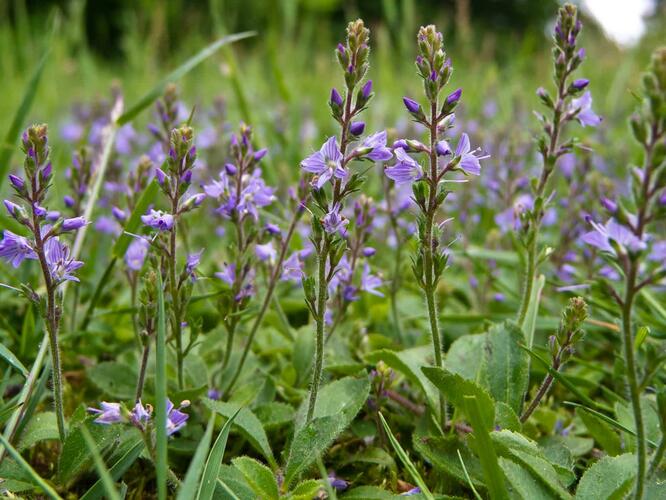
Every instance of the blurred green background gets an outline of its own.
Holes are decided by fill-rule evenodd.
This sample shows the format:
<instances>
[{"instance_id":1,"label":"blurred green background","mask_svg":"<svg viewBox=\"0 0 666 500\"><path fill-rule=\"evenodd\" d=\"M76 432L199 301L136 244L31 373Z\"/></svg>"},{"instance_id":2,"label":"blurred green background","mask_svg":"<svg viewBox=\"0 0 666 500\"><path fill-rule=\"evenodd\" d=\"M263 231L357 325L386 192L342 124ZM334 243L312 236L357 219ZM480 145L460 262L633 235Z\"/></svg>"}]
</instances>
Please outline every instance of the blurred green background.
<instances>
[{"instance_id":1,"label":"blurred green background","mask_svg":"<svg viewBox=\"0 0 666 500\"><path fill-rule=\"evenodd\" d=\"M482 120L482 109L491 98L499 110L489 127L521 126L528 138L535 126L529 111L537 106L534 89L551 81L549 33L558 7L557 0L380 0L373 1L311 0L109 0L105 1L59 0L6 0L0 3L0 72L3 81L0 96L0 133L7 129L29 79L45 48L50 48L47 65L30 116L33 121L46 121L55 129L60 126L74 103L109 97L112 85L120 85L128 103L134 102L164 74L220 35L246 30L257 31L257 35L215 55L179 83L185 103L206 109L217 96L226 99L229 121L248 120L260 130L268 147L283 146L281 161L297 162L305 145L310 146L333 126L325 103L331 86L341 84L333 53L334 44L343 38L346 22L360 16L371 27L372 63L370 74L378 97L367 118L372 128L389 127L405 119L400 102L403 94L418 95L421 89L413 67L415 33L421 24L436 23L444 33L447 50L456 69L452 85L465 87L462 116ZM582 73L591 80L596 107L610 123L622 124L634 102L630 91L649 59L649 53L664 38L664 1L660 1L649 19L644 37L633 47L620 47L606 38L594 19L587 15L582 42L589 56Z\"/></svg>"}]
</instances>

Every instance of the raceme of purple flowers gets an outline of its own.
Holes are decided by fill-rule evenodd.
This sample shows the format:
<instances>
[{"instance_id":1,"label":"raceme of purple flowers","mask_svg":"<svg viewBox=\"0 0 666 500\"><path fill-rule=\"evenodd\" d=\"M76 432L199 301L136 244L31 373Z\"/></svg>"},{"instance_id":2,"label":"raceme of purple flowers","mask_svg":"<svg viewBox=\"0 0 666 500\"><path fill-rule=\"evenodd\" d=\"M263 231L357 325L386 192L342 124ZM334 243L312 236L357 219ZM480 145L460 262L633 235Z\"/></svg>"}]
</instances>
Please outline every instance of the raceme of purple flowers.
<instances>
[{"instance_id":1,"label":"raceme of purple flowers","mask_svg":"<svg viewBox=\"0 0 666 500\"><path fill-rule=\"evenodd\" d=\"M146 430L153 417L153 409L151 405L145 405L140 401L135 404L131 411L127 411L120 403L102 401L99 408L89 407L87 411L96 416L94 422L101 424L107 425L119 423L128 423L138 428L142 431ZM177 409L169 399L167 399L166 407L167 419L166 423L167 435L170 436L183 428L190 416L180 410L189 406L189 401L183 401Z\"/></svg>"}]
</instances>

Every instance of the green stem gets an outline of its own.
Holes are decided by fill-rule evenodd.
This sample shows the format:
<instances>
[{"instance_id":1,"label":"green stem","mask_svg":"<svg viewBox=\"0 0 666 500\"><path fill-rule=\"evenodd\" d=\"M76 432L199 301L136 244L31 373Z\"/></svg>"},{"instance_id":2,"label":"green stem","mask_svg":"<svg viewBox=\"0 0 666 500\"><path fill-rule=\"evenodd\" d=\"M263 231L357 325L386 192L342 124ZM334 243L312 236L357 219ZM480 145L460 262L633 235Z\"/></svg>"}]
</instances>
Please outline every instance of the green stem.
<instances>
[{"instance_id":1,"label":"green stem","mask_svg":"<svg viewBox=\"0 0 666 500\"><path fill-rule=\"evenodd\" d=\"M311 421L314 415L318 390L320 384L323 367L324 333L325 321L325 312L328 293L326 275L326 262L328 257L329 247L329 242L328 237L326 235L321 252L318 255L318 286L316 328L315 360L310 391L308 410L306 421L306 425Z\"/></svg>"},{"instance_id":2,"label":"green stem","mask_svg":"<svg viewBox=\"0 0 666 500\"><path fill-rule=\"evenodd\" d=\"M537 271L536 259L538 236L538 227L535 227L533 235L528 247L527 258L522 297L519 312L517 325L522 329L524 325L529 307Z\"/></svg>"},{"instance_id":3,"label":"green stem","mask_svg":"<svg viewBox=\"0 0 666 500\"><path fill-rule=\"evenodd\" d=\"M139 402L141 399L145 381L145 377L147 368L150 350L150 338L148 338L143 348L141 361L139 371L136 390L135 395L135 402Z\"/></svg>"},{"instance_id":4,"label":"green stem","mask_svg":"<svg viewBox=\"0 0 666 500\"><path fill-rule=\"evenodd\" d=\"M651 461L648 473L648 477L652 477L658 469L663 459L664 455L666 451L666 434L662 434L662 438L656 451Z\"/></svg>"},{"instance_id":5,"label":"green stem","mask_svg":"<svg viewBox=\"0 0 666 500\"><path fill-rule=\"evenodd\" d=\"M638 465L634 496L635 500L643 500L646 475L646 457L647 453L645 432L638 383L637 368L634 349L634 337L632 329L632 310L636 291L635 287L637 272L637 262L629 261L625 284L625 293L622 306L622 333L623 347L626 366L626 373L629 389L636 431L637 451L637 459Z\"/></svg>"},{"instance_id":6,"label":"green stem","mask_svg":"<svg viewBox=\"0 0 666 500\"><path fill-rule=\"evenodd\" d=\"M175 220L170 233L169 262L169 287L172 303L172 333L176 343L177 371L178 385L179 389L183 390L184 382L183 368L184 358L182 344L181 319L179 294L178 285L176 281L176 273L177 257L176 253L177 247L177 227L178 221ZM172 197L172 213L175 219L178 213L178 196L177 194ZM175 193L178 193L179 187L179 183L177 178L175 189Z\"/></svg>"},{"instance_id":7,"label":"green stem","mask_svg":"<svg viewBox=\"0 0 666 500\"><path fill-rule=\"evenodd\" d=\"M54 405L56 410L57 423L60 440L64 443L66 432L64 413L64 405L61 360L58 339L58 322L54 291L49 289L47 301L48 306L47 314L49 317L47 323L47 328L49 336L50 348L52 363Z\"/></svg>"}]
</instances>

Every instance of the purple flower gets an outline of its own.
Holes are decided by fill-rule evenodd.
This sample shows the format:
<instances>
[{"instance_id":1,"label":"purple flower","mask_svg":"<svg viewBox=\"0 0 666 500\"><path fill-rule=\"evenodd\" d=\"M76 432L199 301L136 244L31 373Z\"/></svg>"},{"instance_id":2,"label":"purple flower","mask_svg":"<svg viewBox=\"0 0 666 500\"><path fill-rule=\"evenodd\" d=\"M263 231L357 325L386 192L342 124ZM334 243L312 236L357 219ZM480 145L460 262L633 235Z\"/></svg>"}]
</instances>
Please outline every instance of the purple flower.
<instances>
[{"instance_id":1,"label":"purple flower","mask_svg":"<svg viewBox=\"0 0 666 500\"><path fill-rule=\"evenodd\" d=\"M301 162L301 167L306 171L318 175L316 185L319 190L327 181L333 177L343 180L346 178L347 174L341 163L343 157L338 147L336 137L332 135L322 146L320 150L314 153Z\"/></svg>"},{"instance_id":2,"label":"purple flower","mask_svg":"<svg viewBox=\"0 0 666 500\"><path fill-rule=\"evenodd\" d=\"M366 261L363 271L361 279L361 290L380 297L384 297L384 294L377 290L377 286L378 287L382 286L383 282L379 277L370 273L370 267Z\"/></svg>"},{"instance_id":3,"label":"purple flower","mask_svg":"<svg viewBox=\"0 0 666 500\"><path fill-rule=\"evenodd\" d=\"M376 249L372 247L364 247L362 251L363 255L366 257L371 257L375 255L376 253Z\"/></svg>"},{"instance_id":4,"label":"purple flower","mask_svg":"<svg viewBox=\"0 0 666 500\"><path fill-rule=\"evenodd\" d=\"M121 209L113 205L112 210L112 214L116 220L117 220L121 222L125 221L127 218L127 214Z\"/></svg>"},{"instance_id":5,"label":"purple flower","mask_svg":"<svg viewBox=\"0 0 666 500\"><path fill-rule=\"evenodd\" d=\"M44 248L47 265L54 283L58 284L64 281L73 281L78 282L79 280L73 273L85 264L81 261L77 261L69 258L70 254L70 249L56 237L51 237L45 244Z\"/></svg>"},{"instance_id":6,"label":"purple flower","mask_svg":"<svg viewBox=\"0 0 666 500\"><path fill-rule=\"evenodd\" d=\"M107 425L122 422L121 407L119 403L111 403L102 401L100 404L100 409L91 407L88 408L88 411L93 414L98 415L94 422Z\"/></svg>"},{"instance_id":7,"label":"purple flower","mask_svg":"<svg viewBox=\"0 0 666 500\"><path fill-rule=\"evenodd\" d=\"M156 229L160 231L168 231L172 229L174 222L173 216L160 210L161 211L157 211L152 208L149 213L140 217L144 224L152 228Z\"/></svg>"},{"instance_id":8,"label":"purple flower","mask_svg":"<svg viewBox=\"0 0 666 500\"><path fill-rule=\"evenodd\" d=\"M222 271L215 273L215 276L223 281L230 286L233 286L235 279L236 279L235 264L229 264L225 263Z\"/></svg>"},{"instance_id":9,"label":"purple flower","mask_svg":"<svg viewBox=\"0 0 666 500\"><path fill-rule=\"evenodd\" d=\"M129 415L130 422L137 427L141 429L145 429L146 424L149 422L152 414L152 407L149 405L144 406L140 400L135 405Z\"/></svg>"},{"instance_id":10,"label":"purple flower","mask_svg":"<svg viewBox=\"0 0 666 500\"><path fill-rule=\"evenodd\" d=\"M62 231L64 232L77 230L81 228L87 224L86 218L82 217L76 217L74 218L69 218L64 220L62 224Z\"/></svg>"},{"instance_id":11,"label":"purple flower","mask_svg":"<svg viewBox=\"0 0 666 500\"><path fill-rule=\"evenodd\" d=\"M423 176L423 171L420 165L401 148L399 148L394 150L397 161L393 166L389 167L384 170L386 176L398 184L402 184L411 183L422 178Z\"/></svg>"},{"instance_id":12,"label":"purple flower","mask_svg":"<svg viewBox=\"0 0 666 500\"><path fill-rule=\"evenodd\" d=\"M171 401L167 399L167 424L167 435L170 436L175 433L179 431L186 423L189 417L190 416L180 411L181 408L189 406L189 401L182 402L180 407L176 409Z\"/></svg>"},{"instance_id":13,"label":"purple flower","mask_svg":"<svg viewBox=\"0 0 666 500\"><path fill-rule=\"evenodd\" d=\"M303 266L299 258L299 252L294 252L284 261L282 273L280 277L281 281L287 281L300 282L303 276Z\"/></svg>"},{"instance_id":14,"label":"purple flower","mask_svg":"<svg viewBox=\"0 0 666 500\"><path fill-rule=\"evenodd\" d=\"M117 221L110 217L104 216L100 216L97 220L95 224L95 229L100 232L104 234L108 234L115 235L119 234L122 230Z\"/></svg>"},{"instance_id":15,"label":"purple flower","mask_svg":"<svg viewBox=\"0 0 666 500\"><path fill-rule=\"evenodd\" d=\"M445 156L451 154L452 151L447 141L443 140L440 141L436 143L436 152L438 156Z\"/></svg>"},{"instance_id":16,"label":"purple flower","mask_svg":"<svg viewBox=\"0 0 666 500\"><path fill-rule=\"evenodd\" d=\"M69 122L62 125L60 132L62 139L66 142L72 143L77 142L82 138L84 131L83 127L81 124L74 122Z\"/></svg>"},{"instance_id":17,"label":"purple flower","mask_svg":"<svg viewBox=\"0 0 666 500\"><path fill-rule=\"evenodd\" d=\"M235 210L243 217L246 215L251 215L256 222L259 218L258 209L269 205L275 200L274 189L267 186L261 176L261 171L257 168L247 180L247 182L240 195L240 199L236 201L234 196L230 196L227 202L218 208L217 212L226 217L230 216L232 211Z\"/></svg>"},{"instance_id":18,"label":"purple flower","mask_svg":"<svg viewBox=\"0 0 666 500\"><path fill-rule=\"evenodd\" d=\"M9 230L4 230L3 235L3 239L0 243L0 257L13 265L12 266L17 269L24 259L29 259L33 260L37 259L37 255L34 251L29 242L25 237L17 235Z\"/></svg>"},{"instance_id":19,"label":"purple flower","mask_svg":"<svg viewBox=\"0 0 666 500\"><path fill-rule=\"evenodd\" d=\"M583 127L588 126L596 127L602 122L602 118L595 114L591 108L592 104L592 98L591 93L587 90L580 98L572 99L568 111L571 113L576 113L575 117Z\"/></svg>"},{"instance_id":20,"label":"purple flower","mask_svg":"<svg viewBox=\"0 0 666 500\"><path fill-rule=\"evenodd\" d=\"M140 271L143 266L149 250L150 244L144 237L133 239L128 248L124 258L128 268L133 271Z\"/></svg>"},{"instance_id":21,"label":"purple flower","mask_svg":"<svg viewBox=\"0 0 666 500\"><path fill-rule=\"evenodd\" d=\"M330 98L330 102L337 106L342 106L343 104L343 100L336 88L332 88L331 91Z\"/></svg>"},{"instance_id":22,"label":"purple flower","mask_svg":"<svg viewBox=\"0 0 666 500\"><path fill-rule=\"evenodd\" d=\"M186 274L190 276L194 280L197 278L195 273L196 269L200 263L202 253L204 252L202 248L200 251L188 254L186 262L185 270Z\"/></svg>"},{"instance_id":23,"label":"purple flower","mask_svg":"<svg viewBox=\"0 0 666 500\"><path fill-rule=\"evenodd\" d=\"M403 493L399 496L411 496L416 495L421 493L421 489L419 487L415 487Z\"/></svg>"},{"instance_id":24,"label":"purple flower","mask_svg":"<svg viewBox=\"0 0 666 500\"><path fill-rule=\"evenodd\" d=\"M268 234L273 235L277 235L281 233L280 227L275 224L271 223L267 223L264 227L264 229Z\"/></svg>"},{"instance_id":25,"label":"purple flower","mask_svg":"<svg viewBox=\"0 0 666 500\"><path fill-rule=\"evenodd\" d=\"M349 221L344 215L340 214L340 204L336 203L324 217L323 216L322 223L324 229L327 233L332 234L338 232L342 230L348 225Z\"/></svg>"},{"instance_id":26,"label":"purple flower","mask_svg":"<svg viewBox=\"0 0 666 500\"><path fill-rule=\"evenodd\" d=\"M467 134L463 133L458 143L455 153L456 156L461 158L460 160L459 167L467 174L480 176L481 170L480 160L488 158L490 155L480 156L476 156L476 154L479 150L478 148L473 151L470 151L471 147L469 138Z\"/></svg>"},{"instance_id":27,"label":"purple flower","mask_svg":"<svg viewBox=\"0 0 666 500\"><path fill-rule=\"evenodd\" d=\"M277 256L277 252L274 247L272 242L269 242L265 244L257 244L255 247L255 254L260 261L268 261L273 264Z\"/></svg>"},{"instance_id":28,"label":"purple flower","mask_svg":"<svg viewBox=\"0 0 666 500\"><path fill-rule=\"evenodd\" d=\"M615 221L611 217L604 226L593 221L589 221L595 230L584 234L581 238L583 242L598 248L603 251L616 254L613 242L622 249L626 249L632 252L643 250L647 247L646 243L636 236L631 230Z\"/></svg>"},{"instance_id":29,"label":"purple flower","mask_svg":"<svg viewBox=\"0 0 666 500\"><path fill-rule=\"evenodd\" d=\"M602 197L600 201L601 205L611 214L616 212L618 208L618 207L617 203L610 199L605 197Z\"/></svg>"},{"instance_id":30,"label":"purple flower","mask_svg":"<svg viewBox=\"0 0 666 500\"><path fill-rule=\"evenodd\" d=\"M375 162L390 160L393 156L390 148L386 147L387 137L386 131L381 131L367 137L361 144L360 148L371 148L371 151L364 156Z\"/></svg>"},{"instance_id":31,"label":"purple flower","mask_svg":"<svg viewBox=\"0 0 666 500\"><path fill-rule=\"evenodd\" d=\"M214 400L220 400L222 395L220 391L215 388L210 388L207 393L207 398Z\"/></svg>"},{"instance_id":32,"label":"purple flower","mask_svg":"<svg viewBox=\"0 0 666 500\"><path fill-rule=\"evenodd\" d=\"M342 479L337 477L334 473L330 473L328 477L329 482L330 486L334 488L338 491L343 491L347 489L349 484L348 482Z\"/></svg>"},{"instance_id":33,"label":"purple flower","mask_svg":"<svg viewBox=\"0 0 666 500\"><path fill-rule=\"evenodd\" d=\"M218 198L228 191L229 187L229 180L226 171L221 171L219 175L220 181L213 180L210 184L202 186L206 195L212 198Z\"/></svg>"},{"instance_id":34,"label":"purple flower","mask_svg":"<svg viewBox=\"0 0 666 500\"><path fill-rule=\"evenodd\" d=\"M648 256L649 259L657 262L661 262L664 266L666 263L666 240L662 240L653 244L650 254Z\"/></svg>"},{"instance_id":35,"label":"purple flower","mask_svg":"<svg viewBox=\"0 0 666 500\"><path fill-rule=\"evenodd\" d=\"M403 102L407 110L411 113L417 113L420 111L421 107L419 103L408 97L403 97Z\"/></svg>"}]
</instances>

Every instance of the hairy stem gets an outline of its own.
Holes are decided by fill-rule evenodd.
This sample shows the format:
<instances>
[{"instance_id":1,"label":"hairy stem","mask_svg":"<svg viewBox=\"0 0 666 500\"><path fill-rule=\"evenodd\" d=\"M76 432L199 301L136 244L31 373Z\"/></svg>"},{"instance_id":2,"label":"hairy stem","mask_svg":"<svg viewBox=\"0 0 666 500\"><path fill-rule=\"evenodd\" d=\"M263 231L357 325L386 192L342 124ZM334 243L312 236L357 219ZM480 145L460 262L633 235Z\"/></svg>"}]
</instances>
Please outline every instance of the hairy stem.
<instances>
[{"instance_id":1,"label":"hairy stem","mask_svg":"<svg viewBox=\"0 0 666 500\"><path fill-rule=\"evenodd\" d=\"M652 477L658 469L663 459L664 455L666 451L666 434L662 434L662 438L656 451L651 461L648 473L648 477Z\"/></svg>"}]
</instances>

